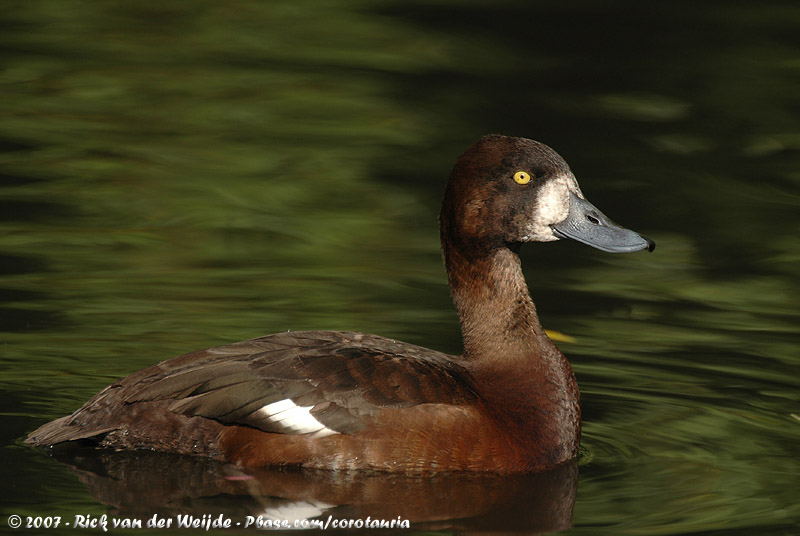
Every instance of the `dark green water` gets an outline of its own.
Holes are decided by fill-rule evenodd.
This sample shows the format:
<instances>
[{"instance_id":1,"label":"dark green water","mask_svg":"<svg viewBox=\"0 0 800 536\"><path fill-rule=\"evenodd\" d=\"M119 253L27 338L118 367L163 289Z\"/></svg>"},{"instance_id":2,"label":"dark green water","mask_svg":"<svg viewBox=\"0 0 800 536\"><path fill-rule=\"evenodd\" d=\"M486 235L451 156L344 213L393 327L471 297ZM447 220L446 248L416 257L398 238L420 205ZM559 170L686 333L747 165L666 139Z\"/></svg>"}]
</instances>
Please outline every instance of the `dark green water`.
<instances>
[{"instance_id":1,"label":"dark green water","mask_svg":"<svg viewBox=\"0 0 800 536\"><path fill-rule=\"evenodd\" d=\"M69 413L108 382L147 365L187 351L289 329L348 329L375 333L458 353L460 336L441 265L436 217L446 174L458 154L481 134L496 132L532 137L553 146L570 162L588 198L612 218L657 240L656 253L614 256L568 243L532 245L522 251L526 274L544 324L572 338L558 344L573 362L582 391L585 439L576 493L569 483L558 498L536 479L407 482L372 476L325 484L305 474L285 496L332 503L331 486L353 492L337 503L352 512L415 518L412 528L435 531L554 530L573 524L570 534L797 534L800 521L800 57L800 5L795 2L576 2L356 2L6 1L0 20L0 354L3 445L1 527L11 514L39 516L112 513L142 517L157 512L250 513L257 494L219 487L201 494L198 474L212 481L220 469L146 457L108 462L105 470L123 491L103 494L88 475L20 444L20 438L46 420Z\"/></svg>"}]
</instances>

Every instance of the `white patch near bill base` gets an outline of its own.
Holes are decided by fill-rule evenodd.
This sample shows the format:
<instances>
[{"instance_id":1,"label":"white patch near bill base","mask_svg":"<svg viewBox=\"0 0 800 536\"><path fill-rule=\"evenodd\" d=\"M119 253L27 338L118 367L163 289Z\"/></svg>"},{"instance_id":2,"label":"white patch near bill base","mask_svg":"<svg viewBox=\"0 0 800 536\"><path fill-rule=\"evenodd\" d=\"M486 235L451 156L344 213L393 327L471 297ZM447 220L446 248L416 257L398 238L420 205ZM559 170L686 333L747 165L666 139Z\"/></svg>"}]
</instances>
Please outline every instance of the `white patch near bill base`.
<instances>
[{"instance_id":1,"label":"white patch near bill base","mask_svg":"<svg viewBox=\"0 0 800 536\"><path fill-rule=\"evenodd\" d=\"M259 416L299 434L312 434L316 437L323 437L328 435L337 434L338 432L328 428L311 415L310 411L313 406L297 406L291 399L285 399L280 401L268 404L263 407L257 412Z\"/></svg>"},{"instance_id":2,"label":"white patch near bill base","mask_svg":"<svg viewBox=\"0 0 800 536\"><path fill-rule=\"evenodd\" d=\"M534 214L523 238L526 241L553 241L558 239L554 234L550 226L566 219L569 213L569 192L571 191L583 199L583 196L574 177L570 174L560 176L548 181L539 187L537 202Z\"/></svg>"}]
</instances>

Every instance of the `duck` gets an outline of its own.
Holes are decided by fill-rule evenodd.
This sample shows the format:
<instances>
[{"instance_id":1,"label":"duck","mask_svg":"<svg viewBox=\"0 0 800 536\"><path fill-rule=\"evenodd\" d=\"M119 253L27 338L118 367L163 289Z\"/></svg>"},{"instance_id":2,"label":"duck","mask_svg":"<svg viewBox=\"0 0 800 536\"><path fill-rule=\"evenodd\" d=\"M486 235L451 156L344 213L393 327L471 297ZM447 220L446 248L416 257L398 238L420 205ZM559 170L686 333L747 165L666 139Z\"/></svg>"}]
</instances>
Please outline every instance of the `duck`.
<instances>
[{"instance_id":1,"label":"duck","mask_svg":"<svg viewBox=\"0 0 800 536\"><path fill-rule=\"evenodd\" d=\"M522 270L519 251L527 243L571 239L606 252L654 251L654 241L613 222L585 198L570 167L556 151L535 140L492 134L479 139L457 158L447 181L439 221L444 264L462 332L463 355L453 355L375 335L344 331L288 331L188 353L145 368L107 386L72 414L42 425L27 436L26 443L45 448L76 442L103 449L144 449L211 458L245 468L279 467L420 474L466 471L504 474L545 471L573 461L578 456L581 432L579 389L573 369L542 327Z\"/></svg>"}]
</instances>

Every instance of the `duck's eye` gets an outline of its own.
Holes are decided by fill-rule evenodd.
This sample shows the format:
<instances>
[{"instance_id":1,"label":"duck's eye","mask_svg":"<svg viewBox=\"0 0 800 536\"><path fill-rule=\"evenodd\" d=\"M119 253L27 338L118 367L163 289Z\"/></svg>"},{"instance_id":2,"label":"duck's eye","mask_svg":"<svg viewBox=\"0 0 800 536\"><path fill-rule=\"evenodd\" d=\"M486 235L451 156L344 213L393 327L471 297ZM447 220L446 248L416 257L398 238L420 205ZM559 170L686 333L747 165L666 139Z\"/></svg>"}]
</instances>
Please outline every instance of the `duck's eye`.
<instances>
[{"instance_id":1,"label":"duck's eye","mask_svg":"<svg viewBox=\"0 0 800 536\"><path fill-rule=\"evenodd\" d=\"M514 174L514 180L519 184L526 184L530 182L531 178L530 174L524 171L519 171Z\"/></svg>"}]
</instances>

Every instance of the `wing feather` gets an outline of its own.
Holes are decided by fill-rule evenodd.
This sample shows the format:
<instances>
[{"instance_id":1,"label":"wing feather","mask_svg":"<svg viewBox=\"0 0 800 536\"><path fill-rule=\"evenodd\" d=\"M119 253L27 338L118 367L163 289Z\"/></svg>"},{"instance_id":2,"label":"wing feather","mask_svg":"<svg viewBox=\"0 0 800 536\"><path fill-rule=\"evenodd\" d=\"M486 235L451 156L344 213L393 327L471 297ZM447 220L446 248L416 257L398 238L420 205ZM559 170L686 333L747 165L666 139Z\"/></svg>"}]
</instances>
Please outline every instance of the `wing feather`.
<instances>
[{"instance_id":1,"label":"wing feather","mask_svg":"<svg viewBox=\"0 0 800 536\"><path fill-rule=\"evenodd\" d=\"M174 358L133 374L109 386L63 422L107 432L113 428L114 407L166 400L169 411L182 415L203 417L227 424L239 424L277 433L351 434L363 429L366 420L386 408L403 408L426 403L462 404L475 398L468 372L458 362L458 358L416 346L380 337L355 333L315 331L282 333L195 352ZM70 435L53 429L51 435L60 438ZM297 409L281 414L278 409L291 406Z\"/></svg>"}]
</instances>

